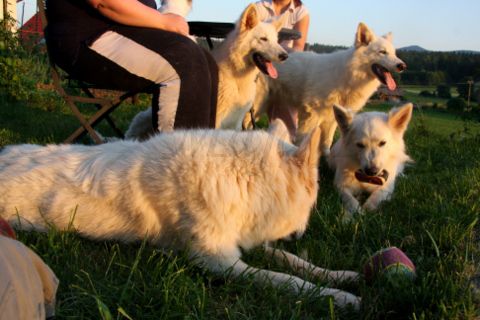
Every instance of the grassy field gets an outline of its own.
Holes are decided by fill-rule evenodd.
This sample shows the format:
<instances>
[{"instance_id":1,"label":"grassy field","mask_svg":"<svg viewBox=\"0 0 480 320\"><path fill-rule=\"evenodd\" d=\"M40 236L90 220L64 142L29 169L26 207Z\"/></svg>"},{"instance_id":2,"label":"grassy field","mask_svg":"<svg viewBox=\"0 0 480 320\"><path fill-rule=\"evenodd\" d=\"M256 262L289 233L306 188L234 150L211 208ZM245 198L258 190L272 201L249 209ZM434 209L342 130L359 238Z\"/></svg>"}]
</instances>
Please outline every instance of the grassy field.
<instances>
[{"instance_id":1,"label":"grassy field","mask_svg":"<svg viewBox=\"0 0 480 320\"><path fill-rule=\"evenodd\" d=\"M369 285L362 280L357 284L345 284L337 286L363 297L361 312L334 308L330 299L320 299L310 295L293 296L281 290L256 286L248 279L237 281L216 277L194 266L182 255L164 254L158 249L143 243L125 244L113 242L93 242L80 238L73 233L52 231L47 234L19 232L19 238L42 257L52 268L60 280L57 310L57 319L426 319L474 319L480 316L480 293L475 291L475 277L480 271L479 225L480 201L480 123L466 121L440 110L415 109L413 121L406 135L407 149L415 162L399 180L392 200L384 204L379 211L362 216L347 224L341 222L342 211L340 199L332 185L333 175L323 164L320 169L321 187L306 235L300 241L279 243L281 247L305 255L314 263L323 267L361 271L366 259L377 250L389 246L397 246L407 253L417 267L416 281L398 283L382 281ZM11 103L0 99L0 144L61 142L77 125L76 120L56 97L51 97L51 103ZM254 266L289 272L263 256L260 249L245 254L245 260ZM142 99L139 106L126 105L115 113L124 129L135 112L147 106L147 99ZM367 110L388 110L387 105L370 105ZM321 286L327 283L312 279Z\"/></svg>"}]
</instances>

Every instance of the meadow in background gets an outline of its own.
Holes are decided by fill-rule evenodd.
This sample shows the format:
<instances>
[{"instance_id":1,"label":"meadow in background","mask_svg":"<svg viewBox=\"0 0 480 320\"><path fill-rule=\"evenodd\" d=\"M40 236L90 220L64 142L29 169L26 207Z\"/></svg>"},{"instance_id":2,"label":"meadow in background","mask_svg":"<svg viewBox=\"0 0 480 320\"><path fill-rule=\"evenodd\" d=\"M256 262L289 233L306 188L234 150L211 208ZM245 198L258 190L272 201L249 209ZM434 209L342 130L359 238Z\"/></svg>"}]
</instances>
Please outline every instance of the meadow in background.
<instances>
[{"instance_id":1,"label":"meadow in background","mask_svg":"<svg viewBox=\"0 0 480 320\"><path fill-rule=\"evenodd\" d=\"M324 164L320 169L320 191L317 205L312 214L309 228L301 240L278 244L292 252L307 255L313 263L332 269L347 269L360 271L368 257L380 248L395 245L408 254L417 267L417 278L413 284L367 283L344 285L343 289L363 297L363 305L360 315L350 310L335 309L329 299L320 300L307 295L294 296L272 287L257 287L250 280L233 281L215 277L195 266L183 255L164 254L159 250L144 243L126 245L114 242L94 242L83 239L71 232L60 232L53 230L46 234L19 232L19 238L43 258L55 272L61 282L58 293L57 319L68 319L326 319L473 319L480 316L480 239L479 235L480 161L480 122L477 116L478 102L471 100L469 108L449 108L451 98L438 97L440 83L407 86L400 80L404 99L416 104L412 122L406 134L406 147L416 164L407 168L405 177L400 177L392 200L382 206L378 212L359 218L348 224L341 223L341 201L333 186L333 174ZM23 143L60 143L78 126L78 122L51 87L44 48L36 47L27 51L8 39L0 51L0 145ZM149 106L148 96L141 96L137 104L125 104L112 115L125 130L133 115ZM254 250L244 257L250 265L289 272ZM387 111L392 106L377 96L365 109ZM462 94L455 90L456 81L448 84L452 97L463 99ZM99 129L106 136L112 135L106 126Z\"/></svg>"}]
</instances>

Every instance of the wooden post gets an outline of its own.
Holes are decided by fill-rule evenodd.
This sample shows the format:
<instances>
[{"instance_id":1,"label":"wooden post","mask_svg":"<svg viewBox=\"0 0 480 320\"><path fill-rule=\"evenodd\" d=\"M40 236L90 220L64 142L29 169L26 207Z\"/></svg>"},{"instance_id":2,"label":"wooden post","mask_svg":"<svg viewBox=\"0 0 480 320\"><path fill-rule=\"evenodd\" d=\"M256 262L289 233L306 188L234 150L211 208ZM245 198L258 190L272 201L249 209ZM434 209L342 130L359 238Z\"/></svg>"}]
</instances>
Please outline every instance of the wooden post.
<instances>
[{"instance_id":1,"label":"wooden post","mask_svg":"<svg viewBox=\"0 0 480 320\"><path fill-rule=\"evenodd\" d=\"M2 6L1 17L2 21L4 24L5 29L9 29L10 31L15 32L17 31L17 20L16 0L2 0Z\"/></svg>"},{"instance_id":2,"label":"wooden post","mask_svg":"<svg viewBox=\"0 0 480 320\"><path fill-rule=\"evenodd\" d=\"M469 80L467 81L468 87L468 93L467 106L467 110L470 111L471 111L470 106L471 97L472 91L473 80Z\"/></svg>"}]
</instances>

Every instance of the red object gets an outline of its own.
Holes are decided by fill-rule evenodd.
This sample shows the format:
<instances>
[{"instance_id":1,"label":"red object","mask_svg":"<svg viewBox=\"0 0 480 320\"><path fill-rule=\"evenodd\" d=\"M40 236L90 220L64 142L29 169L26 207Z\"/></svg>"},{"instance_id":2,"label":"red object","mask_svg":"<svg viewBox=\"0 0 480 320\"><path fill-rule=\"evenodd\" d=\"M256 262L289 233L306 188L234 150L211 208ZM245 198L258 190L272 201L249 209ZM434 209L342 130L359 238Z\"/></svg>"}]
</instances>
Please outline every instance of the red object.
<instances>
[{"instance_id":1,"label":"red object","mask_svg":"<svg viewBox=\"0 0 480 320\"><path fill-rule=\"evenodd\" d=\"M371 257L364 267L364 275L367 282L371 282L377 275L394 267L398 266L399 272L403 273L407 272L414 276L416 271L416 267L406 254L402 251L396 247L390 247L378 251Z\"/></svg>"},{"instance_id":2,"label":"red object","mask_svg":"<svg viewBox=\"0 0 480 320\"><path fill-rule=\"evenodd\" d=\"M1 235L15 239L16 239L16 236L14 231L8 223L7 221L0 217L0 235Z\"/></svg>"},{"instance_id":3,"label":"red object","mask_svg":"<svg viewBox=\"0 0 480 320\"><path fill-rule=\"evenodd\" d=\"M22 41L30 41L37 42L44 37L43 28L40 16L37 12L36 14L32 16L29 20L22 25L19 30L20 37Z\"/></svg>"}]
</instances>

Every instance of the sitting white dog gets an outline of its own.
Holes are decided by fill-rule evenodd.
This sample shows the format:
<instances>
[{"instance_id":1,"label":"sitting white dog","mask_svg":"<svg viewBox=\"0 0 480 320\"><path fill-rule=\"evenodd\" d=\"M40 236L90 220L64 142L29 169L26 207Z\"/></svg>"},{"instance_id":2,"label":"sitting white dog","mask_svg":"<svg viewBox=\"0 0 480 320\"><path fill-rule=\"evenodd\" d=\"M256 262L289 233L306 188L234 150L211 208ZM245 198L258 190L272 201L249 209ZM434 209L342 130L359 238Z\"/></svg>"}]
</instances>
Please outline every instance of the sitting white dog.
<instances>
[{"instance_id":1,"label":"sitting white dog","mask_svg":"<svg viewBox=\"0 0 480 320\"><path fill-rule=\"evenodd\" d=\"M366 112L355 115L350 111L340 106L334 106L334 112L336 120L341 131L341 137L333 146L328 160L331 168L336 169L334 182L341 195L345 208L349 214L348 219L354 213L363 209L370 211L377 209L380 203L390 197L394 190L395 179L403 170L406 163L412 161L405 151L403 136L411 119L413 107L411 103L392 110L388 114L380 112ZM362 206L359 202L359 197L364 194L368 194L367 198Z\"/></svg>"}]
</instances>

